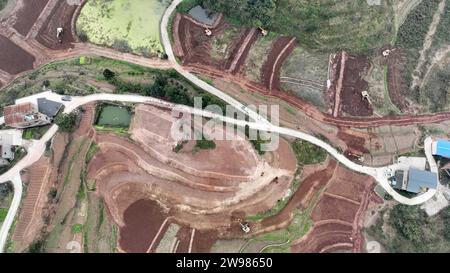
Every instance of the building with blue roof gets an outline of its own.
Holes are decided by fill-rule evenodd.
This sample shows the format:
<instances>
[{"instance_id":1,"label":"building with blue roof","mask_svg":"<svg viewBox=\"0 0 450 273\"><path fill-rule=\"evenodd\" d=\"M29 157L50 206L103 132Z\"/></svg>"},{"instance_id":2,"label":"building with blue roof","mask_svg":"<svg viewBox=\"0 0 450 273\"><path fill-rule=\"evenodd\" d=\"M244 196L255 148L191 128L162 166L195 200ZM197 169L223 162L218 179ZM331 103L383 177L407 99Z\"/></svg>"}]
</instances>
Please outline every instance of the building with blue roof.
<instances>
[{"instance_id":1,"label":"building with blue roof","mask_svg":"<svg viewBox=\"0 0 450 273\"><path fill-rule=\"evenodd\" d=\"M406 191L416 193L424 192L428 189L436 189L438 184L438 178L437 173L426 171L418 170L420 169L411 168L408 173L408 182L406 187Z\"/></svg>"},{"instance_id":2,"label":"building with blue roof","mask_svg":"<svg viewBox=\"0 0 450 273\"><path fill-rule=\"evenodd\" d=\"M400 170L396 171L395 177L393 177L392 186L397 189L407 191L413 193L419 193L427 191L429 189L436 189L438 184L438 177L437 173L435 173L414 168L410 168L409 170L405 171Z\"/></svg>"},{"instance_id":3,"label":"building with blue roof","mask_svg":"<svg viewBox=\"0 0 450 273\"><path fill-rule=\"evenodd\" d=\"M432 154L434 155L441 156L446 158L450 158L450 141L444 140L438 140L432 143Z\"/></svg>"}]
</instances>

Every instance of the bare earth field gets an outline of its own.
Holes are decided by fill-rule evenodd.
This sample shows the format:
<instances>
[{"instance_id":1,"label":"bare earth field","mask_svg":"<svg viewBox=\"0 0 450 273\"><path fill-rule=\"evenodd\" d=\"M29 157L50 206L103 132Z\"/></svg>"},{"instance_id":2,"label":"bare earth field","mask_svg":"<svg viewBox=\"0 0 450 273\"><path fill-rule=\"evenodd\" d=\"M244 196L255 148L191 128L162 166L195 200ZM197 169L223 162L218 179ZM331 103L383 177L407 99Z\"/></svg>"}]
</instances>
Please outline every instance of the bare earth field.
<instances>
[{"instance_id":1,"label":"bare earth field","mask_svg":"<svg viewBox=\"0 0 450 273\"><path fill-rule=\"evenodd\" d=\"M0 69L6 72L12 74L16 74L28 70L32 69L35 58L17 45L12 42L4 36L0 35L0 48L3 50L0 50Z\"/></svg>"},{"instance_id":2,"label":"bare earth field","mask_svg":"<svg viewBox=\"0 0 450 273\"><path fill-rule=\"evenodd\" d=\"M170 224L180 225L182 229L177 233L181 239L178 245L186 250L188 233L194 238L189 251L196 252L207 251L218 236L229 236L231 232L241 232L237 220L249 215L268 210L285 194L289 187L296 169L295 157L288 143L283 140L278 151L271 153L264 159L257 155L250 143L243 139L228 141L216 141L216 148L212 150L199 150L194 148L194 143L185 143L182 149L177 152L172 151L177 143L171 139L169 132L172 123L178 119L171 116L167 110L147 105L138 105L135 109L135 114L130 130L132 140L109 134L97 134L95 141L100 149L91 160L87 169L87 179L96 183L98 192L104 199L114 220L120 227L120 247L123 251L140 252L152 252L167 248L157 248ZM142 240L139 229L142 225L153 231ZM155 221L148 220L138 211L153 211ZM147 206L153 207L147 210L140 209ZM209 243L199 242L206 239ZM138 200L155 200L150 202Z\"/></svg>"},{"instance_id":3,"label":"bare earth field","mask_svg":"<svg viewBox=\"0 0 450 273\"><path fill-rule=\"evenodd\" d=\"M341 166L334 167L334 172L331 179L325 183L324 192L312 212L311 217L314 222L312 229L303 237L293 244L292 250L296 252L330 252L345 251L362 252L364 243L362 231L363 226L364 214L368 207L383 201L374 193L373 189L375 185L374 181L360 174L356 174Z\"/></svg>"}]
</instances>

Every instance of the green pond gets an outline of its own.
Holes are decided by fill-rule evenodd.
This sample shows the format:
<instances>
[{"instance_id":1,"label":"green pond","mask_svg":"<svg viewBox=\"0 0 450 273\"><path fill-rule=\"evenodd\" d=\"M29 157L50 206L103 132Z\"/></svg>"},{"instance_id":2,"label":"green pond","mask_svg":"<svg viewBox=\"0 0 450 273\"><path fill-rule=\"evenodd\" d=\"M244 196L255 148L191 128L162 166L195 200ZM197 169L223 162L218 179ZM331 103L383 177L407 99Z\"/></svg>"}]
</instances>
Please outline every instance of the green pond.
<instances>
[{"instance_id":1,"label":"green pond","mask_svg":"<svg viewBox=\"0 0 450 273\"><path fill-rule=\"evenodd\" d=\"M123 127L127 127L130 125L131 119L131 114L129 110L125 107L115 106L110 105L112 106L105 106L101 111L98 121L97 125L104 126Z\"/></svg>"}]
</instances>

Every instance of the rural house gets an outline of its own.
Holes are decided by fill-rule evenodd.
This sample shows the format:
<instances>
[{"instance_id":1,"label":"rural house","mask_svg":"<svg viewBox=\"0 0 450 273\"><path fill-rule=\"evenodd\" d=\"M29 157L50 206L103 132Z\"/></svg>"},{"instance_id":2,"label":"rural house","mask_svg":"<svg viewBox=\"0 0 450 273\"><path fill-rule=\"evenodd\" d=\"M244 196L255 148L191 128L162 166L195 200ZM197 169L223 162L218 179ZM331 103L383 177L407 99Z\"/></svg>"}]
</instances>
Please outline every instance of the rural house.
<instances>
[{"instance_id":1,"label":"rural house","mask_svg":"<svg viewBox=\"0 0 450 273\"><path fill-rule=\"evenodd\" d=\"M5 107L4 111L5 125L11 127L21 129L32 127L40 126L49 124L51 122L51 118L43 114L38 111L38 105L31 103L21 103L23 104L18 104Z\"/></svg>"}]
</instances>

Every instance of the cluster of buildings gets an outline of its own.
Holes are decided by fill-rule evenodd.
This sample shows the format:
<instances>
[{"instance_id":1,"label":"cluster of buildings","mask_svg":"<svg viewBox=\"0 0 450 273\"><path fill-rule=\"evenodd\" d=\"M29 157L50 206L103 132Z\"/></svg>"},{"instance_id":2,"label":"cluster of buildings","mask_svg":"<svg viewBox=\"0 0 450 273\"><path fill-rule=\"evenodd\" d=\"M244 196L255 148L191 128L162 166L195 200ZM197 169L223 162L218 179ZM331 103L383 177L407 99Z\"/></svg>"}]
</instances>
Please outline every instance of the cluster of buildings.
<instances>
[{"instance_id":1,"label":"cluster of buildings","mask_svg":"<svg viewBox=\"0 0 450 273\"><path fill-rule=\"evenodd\" d=\"M8 106L4 108L4 113L5 125L13 128L22 129L46 125L51 123L53 119L58 113L63 105L61 103L49 100L45 98L37 98L36 103L30 102L26 102Z\"/></svg>"},{"instance_id":2,"label":"cluster of buildings","mask_svg":"<svg viewBox=\"0 0 450 273\"><path fill-rule=\"evenodd\" d=\"M399 163L410 167L406 169L399 169L395 171L395 175L391 179L391 185L396 189L418 194L426 191L429 189L436 189L439 182L439 177L437 173L426 170L426 158L410 158L406 159L404 158L400 160L408 160L408 162L399 162ZM438 156L444 158L450 159L450 141L444 140L437 140L432 143L431 151L433 156Z\"/></svg>"},{"instance_id":3,"label":"cluster of buildings","mask_svg":"<svg viewBox=\"0 0 450 273\"><path fill-rule=\"evenodd\" d=\"M0 166L8 165L10 161L14 159L14 147L22 146L22 129L46 125L51 123L56 115L57 115L64 104L44 98L38 98L33 100L22 102L16 101L16 104L5 107L3 113L5 126L15 129L5 130L0 130L0 149L1 153L0 160Z\"/></svg>"}]
</instances>

